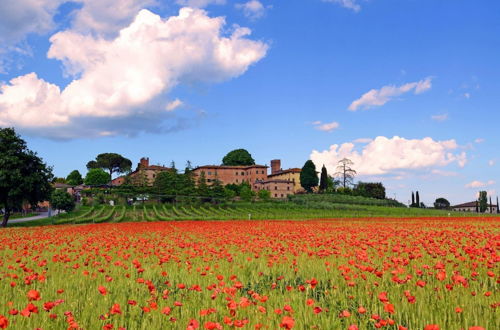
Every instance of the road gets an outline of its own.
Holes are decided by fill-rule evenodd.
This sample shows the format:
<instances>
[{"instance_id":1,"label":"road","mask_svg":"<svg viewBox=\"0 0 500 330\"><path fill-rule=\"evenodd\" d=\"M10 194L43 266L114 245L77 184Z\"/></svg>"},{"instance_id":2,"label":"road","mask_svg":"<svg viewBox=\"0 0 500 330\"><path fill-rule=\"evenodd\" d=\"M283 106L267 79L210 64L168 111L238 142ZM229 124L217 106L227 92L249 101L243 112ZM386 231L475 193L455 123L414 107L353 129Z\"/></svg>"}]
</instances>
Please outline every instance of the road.
<instances>
[{"instance_id":1,"label":"road","mask_svg":"<svg viewBox=\"0 0 500 330\"><path fill-rule=\"evenodd\" d=\"M40 213L36 216L29 217L17 219L9 220L8 223L19 223L31 221L36 220L43 219L48 217L48 212L43 212L41 213Z\"/></svg>"}]
</instances>

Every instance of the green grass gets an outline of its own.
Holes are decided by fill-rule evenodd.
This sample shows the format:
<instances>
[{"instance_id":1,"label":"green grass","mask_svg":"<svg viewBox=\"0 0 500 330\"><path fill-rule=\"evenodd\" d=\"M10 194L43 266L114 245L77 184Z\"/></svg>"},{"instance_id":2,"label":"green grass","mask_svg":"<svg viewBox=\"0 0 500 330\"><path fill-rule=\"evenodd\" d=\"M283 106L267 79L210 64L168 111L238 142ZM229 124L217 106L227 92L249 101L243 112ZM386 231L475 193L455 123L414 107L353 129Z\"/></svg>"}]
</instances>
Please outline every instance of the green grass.
<instances>
[{"instance_id":1,"label":"green grass","mask_svg":"<svg viewBox=\"0 0 500 330\"><path fill-rule=\"evenodd\" d=\"M57 224L74 224L116 222L167 221L196 220L236 220L240 219L265 220L302 220L324 218L340 218L393 217L397 218L410 217L434 217L493 216L498 215L486 213L481 214L457 212L429 209L382 206L363 204L356 204L334 203L322 201L309 201L306 205L298 204L294 202L268 202L250 203L240 202L221 205L212 205L208 204L195 206L191 205L176 205L149 203L135 206L112 206L106 205L91 207L83 206L72 212L58 215L50 218L20 223L12 223L8 227L24 227Z\"/></svg>"}]
</instances>

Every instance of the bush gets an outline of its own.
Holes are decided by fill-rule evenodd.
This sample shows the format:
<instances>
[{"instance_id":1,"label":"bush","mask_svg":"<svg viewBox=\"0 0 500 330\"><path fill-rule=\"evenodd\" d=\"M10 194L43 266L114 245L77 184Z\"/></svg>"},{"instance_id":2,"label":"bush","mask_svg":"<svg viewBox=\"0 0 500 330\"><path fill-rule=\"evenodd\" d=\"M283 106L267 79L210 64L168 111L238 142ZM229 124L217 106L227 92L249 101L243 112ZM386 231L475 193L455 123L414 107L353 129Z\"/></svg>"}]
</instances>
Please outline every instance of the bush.
<instances>
[{"instance_id":1,"label":"bush","mask_svg":"<svg viewBox=\"0 0 500 330\"><path fill-rule=\"evenodd\" d=\"M63 190L56 190L52 193L51 198L51 203L53 208L57 210L63 210L67 212L74 210L75 206L75 202L73 196L70 195L70 194Z\"/></svg>"}]
</instances>

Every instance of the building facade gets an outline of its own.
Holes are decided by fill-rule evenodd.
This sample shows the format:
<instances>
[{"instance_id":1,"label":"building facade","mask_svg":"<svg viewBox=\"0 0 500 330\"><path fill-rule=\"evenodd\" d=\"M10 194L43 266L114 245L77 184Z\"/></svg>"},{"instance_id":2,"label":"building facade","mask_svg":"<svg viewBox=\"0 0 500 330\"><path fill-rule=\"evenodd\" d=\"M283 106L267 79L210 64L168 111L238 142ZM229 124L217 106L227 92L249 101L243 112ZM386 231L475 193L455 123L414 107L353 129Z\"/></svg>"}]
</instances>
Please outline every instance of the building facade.
<instances>
[{"instance_id":1,"label":"building facade","mask_svg":"<svg viewBox=\"0 0 500 330\"><path fill-rule=\"evenodd\" d=\"M292 168L284 170L281 167L281 160L277 159L273 159L275 160L271 160L271 173L272 174L268 175L269 180L284 180L293 182L293 193L304 191L301 185L300 181L300 177L301 169L299 168Z\"/></svg>"},{"instance_id":2,"label":"building facade","mask_svg":"<svg viewBox=\"0 0 500 330\"><path fill-rule=\"evenodd\" d=\"M473 201L474 202L470 202L457 205L451 207L452 211L463 212L472 212L476 213L479 206L477 202ZM496 205L488 204L487 207L486 211L483 213L498 213L498 205Z\"/></svg>"},{"instance_id":3,"label":"building facade","mask_svg":"<svg viewBox=\"0 0 500 330\"><path fill-rule=\"evenodd\" d=\"M197 167L193 171L196 182L203 172L204 173L207 183L213 183L216 179L220 181L222 185L233 184L240 184L245 182L251 185L258 180L267 180L267 166L263 165L240 166L208 165Z\"/></svg>"},{"instance_id":4,"label":"building facade","mask_svg":"<svg viewBox=\"0 0 500 330\"><path fill-rule=\"evenodd\" d=\"M138 164L136 170L125 176L120 176L111 181L113 186L119 186L128 183L138 186L153 186L156 177L159 173L171 170L171 168L163 166L157 165L149 165L149 158L143 157Z\"/></svg>"},{"instance_id":5,"label":"building facade","mask_svg":"<svg viewBox=\"0 0 500 330\"><path fill-rule=\"evenodd\" d=\"M294 182L289 180L271 180L255 181L251 189L257 192L261 190L266 190L270 192L270 198L281 199L287 198L290 195L294 195Z\"/></svg>"}]
</instances>

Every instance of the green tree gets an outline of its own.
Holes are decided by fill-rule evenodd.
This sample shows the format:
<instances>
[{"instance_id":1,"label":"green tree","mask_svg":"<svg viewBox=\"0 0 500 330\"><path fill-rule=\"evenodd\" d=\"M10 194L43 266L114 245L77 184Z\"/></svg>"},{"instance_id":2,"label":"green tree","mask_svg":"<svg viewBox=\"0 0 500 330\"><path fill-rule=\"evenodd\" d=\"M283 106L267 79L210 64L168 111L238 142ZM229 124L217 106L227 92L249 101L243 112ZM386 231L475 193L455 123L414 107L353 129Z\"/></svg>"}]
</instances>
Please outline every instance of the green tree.
<instances>
[{"instance_id":1,"label":"green tree","mask_svg":"<svg viewBox=\"0 0 500 330\"><path fill-rule=\"evenodd\" d=\"M74 170L67 176L66 181L69 185L73 185L74 186L79 185L83 183L83 180L82 176L78 170Z\"/></svg>"},{"instance_id":2,"label":"green tree","mask_svg":"<svg viewBox=\"0 0 500 330\"><path fill-rule=\"evenodd\" d=\"M93 186L105 185L109 183L110 179L110 175L100 168L95 168L89 170L86 175L84 182L86 185Z\"/></svg>"},{"instance_id":3,"label":"green tree","mask_svg":"<svg viewBox=\"0 0 500 330\"><path fill-rule=\"evenodd\" d=\"M320 192L324 192L327 190L328 186L328 176L326 167L323 164L320 177L319 190Z\"/></svg>"},{"instance_id":4,"label":"green tree","mask_svg":"<svg viewBox=\"0 0 500 330\"><path fill-rule=\"evenodd\" d=\"M218 199L223 199L225 196L225 191L223 186L220 180L216 179L215 179L210 187L210 193L211 197Z\"/></svg>"},{"instance_id":5,"label":"green tree","mask_svg":"<svg viewBox=\"0 0 500 330\"><path fill-rule=\"evenodd\" d=\"M58 183L65 184L67 183L65 178L59 177L55 177L52 179L52 183Z\"/></svg>"},{"instance_id":6,"label":"green tree","mask_svg":"<svg viewBox=\"0 0 500 330\"><path fill-rule=\"evenodd\" d=\"M417 192L416 190L416 196L415 194L416 198L415 196L416 200L416 206L417 208L421 207L420 199L419 194L418 190Z\"/></svg>"},{"instance_id":7,"label":"green tree","mask_svg":"<svg viewBox=\"0 0 500 330\"><path fill-rule=\"evenodd\" d=\"M176 198L179 192L179 184L178 175L174 169L158 173L153 184L153 191L161 196L161 202L173 202Z\"/></svg>"},{"instance_id":8,"label":"green tree","mask_svg":"<svg viewBox=\"0 0 500 330\"><path fill-rule=\"evenodd\" d=\"M240 195L241 199L248 202L252 200L255 195L255 193L251 190L250 186L246 186L248 185L241 187Z\"/></svg>"},{"instance_id":9,"label":"green tree","mask_svg":"<svg viewBox=\"0 0 500 330\"><path fill-rule=\"evenodd\" d=\"M479 194L478 203L479 201L479 211L482 213L486 211L488 205L487 200L487 192L485 191L480 191Z\"/></svg>"},{"instance_id":10,"label":"green tree","mask_svg":"<svg viewBox=\"0 0 500 330\"><path fill-rule=\"evenodd\" d=\"M271 195L270 191L263 189L261 190L259 190L257 196L258 194L258 198L263 201L267 201L270 200L271 196Z\"/></svg>"},{"instance_id":11,"label":"green tree","mask_svg":"<svg viewBox=\"0 0 500 330\"><path fill-rule=\"evenodd\" d=\"M351 167L354 163L350 160L346 158L342 158L338 163L336 170L335 176L340 177L341 185L345 188L353 184L353 180L357 172Z\"/></svg>"},{"instance_id":12,"label":"green tree","mask_svg":"<svg viewBox=\"0 0 500 330\"><path fill-rule=\"evenodd\" d=\"M301 186L308 192L312 192L314 187L318 186L318 182L319 180L316 172L316 168L314 163L310 160L307 160L301 170L300 177Z\"/></svg>"},{"instance_id":13,"label":"green tree","mask_svg":"<svg viewBox=\"0 0 500 330\"><path fill-rule=\"evenodd\" d=\"M415 207L415 196L413 190L412 193L411 199L412 201L410 207Z\"/></svg>"},{"instance_id":14,"label":"green tree","mask_svg":"<svg viewBox=\"0 0 500 330\"><path fill-rule=\"evenodd\" d=\"M40 202L49 199L53 189L50 183L53 178L52 169L46 165L40 157L34 152L28 149L25 141L17 134L13 128L0 128L0 207L4 209L2 227L6 227L11 213L14 208L19 208L26 202L33 206L37 205Z\"/></svg>"},{"instance_id":15,"label":"green tree","mask_svg":"<svg viewBox=\"0 0 500 330\"><path fill-rule=\"evenodd\" d=\"M229 200L232 200L235 196L236 198L236 192L233 190L226 187L224 189L224 197Z\"/></svg>"},{"instance_id":16,"label":"green tree","mask_svg":"<svg viewBox=\"0 0 500 330\"><path fill-rule=\"evenodd\" d=\"M363 182L358 182L353 190L354 195L372 198L381 199L385 199L386 197L386 192L385 188L382 183L378 182L377 183Z\"/></svg>"},{"instance_id":17,"label":"green tree","mask_svg":"<svg viewBox=\"0 0 500 330\"><path fill-rule=\"evenodd\" d=\"M128 159L119 154L113 153L102 153L97 156L95 161L91 161L87 163L87 167L90 171L90 169L100 168L108 171L110 179L111 181L113 173L125 173L131 170L132 162Z\"/></svg>"},{"instance_id":18,"label":"green tree","mask_svg":"<svg viewBox=\"0 0 500 330\"><path fill-rule=\"evenodd\" d=\"M52 193L50 201L53 208L57 210L63 210L67 212L74 210L75 206L75 202L73 196L72 196L67 192L63 190L56 190Z\"/></svg>"},{"instance_id":19,"label":"green tree","mask_svg":"<svg viewBox=\"0 0 500 330\"><path fill-rule=\"evenodd\" d=\"M206 179L205 173L206 172L202 171L198 179L197 186L197 192L198 196L205 197L209 197L210 195L210 190L207 184Z\"/></svg>"},{"instance_id":20,"label":"green tree","mask_svg":"<svg viewBox=\"0 0 500 330\"><path fill-rule=\"evenodd\" d=\"M222 163L223 165L228 166L244 166L255 165L255 162L251 155L247 150L243 149L237 149L231 151L223 158Z\"/></svg>"},{"instance_id":21,"label":"green tree","mask_svg":"<svg viewBox=\"0 0 500 330\"><path fill-rule=\"evenodd\" d=\"M447 199L440 197L441 198L437 198L434 203L434 208L439 209L447 209L450 207L450 203Z\"/></svg>"}]
</instances>

